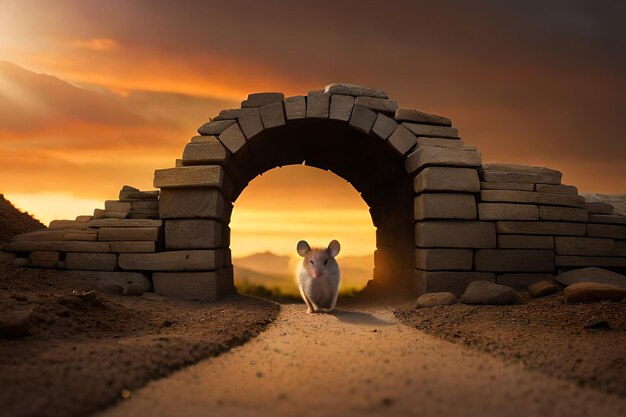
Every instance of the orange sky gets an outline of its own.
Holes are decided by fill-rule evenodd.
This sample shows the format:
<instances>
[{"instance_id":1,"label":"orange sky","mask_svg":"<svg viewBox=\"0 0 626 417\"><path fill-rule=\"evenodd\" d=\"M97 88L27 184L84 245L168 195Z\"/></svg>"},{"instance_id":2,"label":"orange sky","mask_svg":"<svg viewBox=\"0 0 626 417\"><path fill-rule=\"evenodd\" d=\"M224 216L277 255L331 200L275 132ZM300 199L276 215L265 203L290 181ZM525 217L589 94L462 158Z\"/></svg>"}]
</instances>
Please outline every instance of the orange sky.
<instances>
[{"instance_id":1,"label":"orange sky","mask_svg":"<svg viewBox=\"0 0 626 417\"><path fill-rule=\"evenodd\" d=\"M0 192L46 221L66 213L68 218L105 199L113 198L122 184L150 188L154 169L172 166L196 128L221 109L236 106L251 91L283 91L286 95L301 94L339 80L385 89L402 107L417 108L451 117L467 144L479 147L486 162L510 162L549 166L564 171L564 182L578 186L581 191L626 193L626 142L621 124L626 103L626 52L625 7L622 2L590 3L582 1L526 2L511 5L504 2L397 1L392 8L374 1L288 3L280 2L124 1L92 2L65 0L52 3L41 0L3 0L0 16L0 144ZM276 173L258 185L239 204L242 210L266 210L262 196L283 193L286 174ZM344 200L343 213L364 209L357 197L341 198L347 191L333 181L325 183L330 197ZM309 200L306 193L283 203L285 208L298 209ZM296 178L321 180L314 174L297 174Z\"/></svg>"}]
</instances>

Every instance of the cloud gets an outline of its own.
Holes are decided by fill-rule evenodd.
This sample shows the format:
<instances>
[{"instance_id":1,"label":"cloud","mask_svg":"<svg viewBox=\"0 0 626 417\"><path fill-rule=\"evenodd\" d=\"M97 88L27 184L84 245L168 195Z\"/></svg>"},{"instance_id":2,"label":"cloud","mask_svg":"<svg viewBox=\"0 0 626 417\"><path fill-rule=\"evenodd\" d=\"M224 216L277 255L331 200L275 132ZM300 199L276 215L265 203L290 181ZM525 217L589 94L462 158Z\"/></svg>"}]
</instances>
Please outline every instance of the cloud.
<instances>
[{"instance_id":1,"label":"cloud","mask_svg":"<svg viewBox=\"0 0 626 417\"><path fill-rule=\"evenodd\" d=\"M109 38L92 38L90 39L75 39L68 42L68 45L72 48L83 50L98 51L98 52L115 50L119 48L118 42L113 39Z\"/></svg>"}]
</instances>

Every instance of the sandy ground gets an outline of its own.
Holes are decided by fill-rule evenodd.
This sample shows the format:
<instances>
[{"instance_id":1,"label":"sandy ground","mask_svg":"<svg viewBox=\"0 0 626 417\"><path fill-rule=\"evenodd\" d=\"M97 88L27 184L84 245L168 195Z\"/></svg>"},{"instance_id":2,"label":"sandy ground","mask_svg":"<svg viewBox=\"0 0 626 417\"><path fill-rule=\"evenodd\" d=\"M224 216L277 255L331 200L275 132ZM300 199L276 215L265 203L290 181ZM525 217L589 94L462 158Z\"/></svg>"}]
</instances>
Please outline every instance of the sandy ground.
<instances>
[{"instance_id":1,"label":"sandy ground","mask_svg":"<svg viewBox=\"0 0 626 417\"><path fill-rule=\"evenodd\" d=\"M274 323L257 338L220 356L206 360L175 373L167 378L152 382L98 417L133 416L339 416L383 415L458 416L623 416L626 412L626 399L527 369L520 363L508 363L498 358L439 339L401 324L390 307L360 307L359 311L338 311L333 315L305 315L303 305L285 305Z\"/></svg>"}]
</instances>

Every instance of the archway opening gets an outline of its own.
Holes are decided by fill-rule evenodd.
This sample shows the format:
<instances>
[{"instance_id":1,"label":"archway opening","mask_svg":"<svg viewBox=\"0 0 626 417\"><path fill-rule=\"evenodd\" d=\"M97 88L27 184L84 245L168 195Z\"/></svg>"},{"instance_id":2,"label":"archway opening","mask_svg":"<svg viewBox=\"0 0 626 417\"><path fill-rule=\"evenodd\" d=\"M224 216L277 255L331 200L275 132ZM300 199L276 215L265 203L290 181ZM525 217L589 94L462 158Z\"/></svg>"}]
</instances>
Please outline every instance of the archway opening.
<instances>
[{"instance_id":1,"label":"archway opening","mask_svg":"<svg viewBox=\"0 0 626 417\"><path fill-rule=\"evenodd\" d=\"M296 245L299 240L305 240L313 246L323 247L336 238L342 245L341 251L337 258L341 271L340 298L352 296L362 290L373 277L376 232L368 206L357 191L348 182L332 172L304 165L289 165L269 170L251 181L234 203L230 226L235 285L241 293L269 298L283 302L300 301L295 275L295 270L302 259L296 252Z\"/></svg>"}]
</instances>

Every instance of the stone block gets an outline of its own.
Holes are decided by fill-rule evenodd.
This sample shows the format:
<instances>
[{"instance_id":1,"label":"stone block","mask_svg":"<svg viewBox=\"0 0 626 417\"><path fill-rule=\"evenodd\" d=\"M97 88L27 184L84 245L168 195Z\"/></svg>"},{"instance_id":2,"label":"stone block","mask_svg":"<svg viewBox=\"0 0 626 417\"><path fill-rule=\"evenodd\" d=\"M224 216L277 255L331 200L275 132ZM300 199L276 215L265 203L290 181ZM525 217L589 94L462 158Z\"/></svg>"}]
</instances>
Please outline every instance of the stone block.
<instances>
[{"instance_id":1,"label":"stone block","mask_svg":"<svg viewBox=\"0 0 626 417\"><path fill-rule=\"evenodd\" d=\"M229 120L235 120L241 117L249 112L254 110L254 108L239 108L237 109L225 109L220 111L219 115L214 118L213 117L213 121Z\"/></svg>"},{"instance_id":2,"label":"stone block","mask_svg":"<svg viewBox=\"0 0 626 417\"><path fill-rule=\"evenodd\" d=\"M427 270L431 271L436 270L471 270L473 262L473 251L470 249L450 249L432 248L430 249L416 249L415 256L415 265L416 269Z\"/></svg>"},{"instance_id":3,"label":"stone block","mask_svg":"<svg viewBox=\"0 0 626 417\"><path fill-rule=\"evenodd\" d=\"M611 204L602 202L586 202L586 207L589 213L592 214L605 214L609 215L613 213L614 212L614 208Z\"/></svg>"},{"instance_id":4,"label":"stone block","mask_svg":"<svg viewBox=\"0 0 626 417\"><path fill-rule=\"evenodd\" d=\"M328 94L337 94L355 96L353 97L361 96L374 97L378 98L387 99L388 95L384 91L356 85L343 83L334 83L326 86L324 92Z\"/></svg>"},{"instance_id":5,"label":"stone block","mask_svg":"<svg viewBox=\"0 0 626 417\"><path fill-rule=\"evenodd\" d=\"M525 234L548 235L575 236L584 236L586 231L586 225L582 224L561 222L546 222L524 221L497 221L497 232L505 234Z\"/></svg>"},{"instance_id":6,"label":"stone block","mask_svg":"<svg viewBox=\"0 0 626 417\"><path fill-rule=\"evenodd\" d=\"M499 234L498 234L497 241L498 239L498 248L507 249L554 249L554 241L552 236L530 235Z\"/></svg>"},{"instance_id":7,"label":"stone block","mask_svg":"<svg viewBox=\"0 0 626 417\"><path fill-rule=\"evenodd\" d=\"M457 149L459 148L463 148L467 150L471 148L464 147L464 142L459 139L446 139L442 138L422 137L417 137L417 147L432 146L436 146L448 148L453 148ZM472 150L476 150L473 147Z\"/></svg>"},{"instance_id":8,"label":"stone block","mask_svg":"<svg viewBox=\"0 0 626 417\"><path fill-rule=\"evenodd\" d=\"M560 178L563 175L560 171L545 167L530 166L528 165L510 164L493 163L489 164L484 164L483 168L486 170L490 170L494 171L519 173L536 175L555 176Z\"/></svg>"},{"instance_id":9,"label":"stone block","mask_svg":"<svg viewBox=\"0 0 626 417\"><path fill-rule=\"evenodd\" d=\"M89 223L89 227L93 228L110 227L159 227L163 225L163 221L155 219L94 219Z\"/></svg>"},{"instance_id":10,"label":"stone block","mask_svg":"<svg viewBox=\"0 0 626 417\"><path fill-rule=\"evenodd\" d=\"M588 215L588 221L592 223L614 224L617 225L626 225L626 216L620 215L613 215L593 214L593 213Z\"/></svg>"},{"instance_id":11,"label":"stone block","mask_svg":"<svg viewBox=\"0 0 626 417\"><path fill-rule=\"evenodd\" d=\"M234 120L221 120L219 121L213 121L206 123L197 130L199 134L204 135L219 135L226 130L231 126L237 122Z\"/></svg>"},{"instance_id":12,"label":"stone block","mask_svg":"<svg viewBox=\"0 0 626 417\"><path fill-rule=\"evenodd\" d=\"M588 222L588 213L586 208L573 208L569 207L547 206L539 206L539 219L546 221L561 221L584 222Z\"/></svg>"},{"instance_id":13,"label":"stone block","mask_svg":"<svg viewBox=\"0 0 626 417\"><path fill-rule=\"evenodd\" d=\"M397 102L386 99L364 96L359 96L355 98L355 104L372 110L376 112L379 112L395 114L395 112L398 108Z\"/></svg>"},{"instance_id":14,"label":"stone block","mask_svg":"<svg viewBox=\"0 0 626 417\"><path fill-rule=\"evenodd\" d=\"M131 206L131 210L158 210L159 205L159 201L157 200L145 200L143 201L134 201L130 202Z\"/></svg>"},{"instance_id":15,"label":"stone block","mask_svg":"<svg viewBox=\"0 0 626 417\"><path fill-rule=\"evenodd\" d=\"M109 253L86 253L72 252L66 254L64 268L72 270L101 271L114 271L117 267L117 254Z\"/></svg>"},{"instance_id":16,"label":"stone block","mask_svg":"<svg viewBox=\"0 0 626 417\"><path fill-rule=\"evenodd\" d=\"M84 230L87 229L89 223L80 221L72 220L52 220L48 227L50 230L59 229Z\"/></svg>"},{"instance_id":17,"label":"stone block","mask_svg":"<svg viewBox=\"0 0 626 417\"><path fill-rule=\"evenodd\" d=\"M421 169L427 166L443 166L466 167L472 167L476 168L481 166L482 162L481 156L477 152L460 149L454 149L439 147L422 147L409 154L405 161L405 168L408 173L412 173Z\"/></svg>"},{"instance_id":18,"label":"stone block","mask_svg":"<svg viewBox=\"0 0 626 417\"><path fill-rule=\"evenodd\" d=\"M626 241L615 241L614 244L614 251L613 255L616 256L622 256L626 257Z\"/></svg>"},{"instance_id":19,"label":"stone block","mask_svg":"<svg viewBox=\"0 0 626 417\"><path fill-rule=\"evenodd\" d=\"M548 168L527 166L511 164L484 164L481 173L484 181L489 182L535 183L553 184L558 185L561 183L562 173Z\"/></svg>"},{"instance_id":20,"label":"stone block","mask_svg":"<svg viewBox=\"0 0 626 417\"><path fill-rule=\"evenodd\" d=\"M505 272L551 272L555 269L554 251L550 250L514 249L480 249L475 252L474 259L474 263L476 271Z\"/></svg>"},{"instance_id":21,"label":"stone block","mask_svg":"<svg viewBox=\"0 0 626 417\"><path fill-rule=\"evenodd\" d=\"M238 124L246 139L250 139L259 133L264 130L263 124L261 118L259 109L255 109L247 113L238 119Z\"/></svg>"},{"instance_id":22,"label":"stone block","mask_svg":"<svg viewBox=\"0 0 626 417\"><path fill-rule=\"evenodd\" d=\"M416 270L414 277L416 282L415 285L418 288L423 288L427 293L436 292L450 292L459 297L470 283L476 281L483 281L496 282L495 274L491 273L463 271L430 271Z\"/></svg>"},{"instance_id":23,"label":"stone block","mask_svg":"<svg viewBox=\"0 0 626 417\"><path fill-rule=\"evenodd\" d=\"M159 191L157 190L150 191L128 190L122 189L119 194L119 201L142 200L154 200L158 199L159 195Z\"/></svg>"},{"instance_id":24,"label":"stone block","mask_svg":"<svg viewBox=\"0 0 626 417\"><path fill-rule=\"evenodd\" d=\"M626 267L626 258L620 257L610 257L588 256L563 256L557 255L555 261L556 265L560 267L589 267L593 266L598 267Z\"/></svg>"},{"instance_id":25,"label":"stone block","mask_svg":"<svg viewBox=\"0 0 626 417\"><path fill-rule=\"evenodd\" d=\"M96 219L102 218L111 219L125 219L129 216L129 211L112 211L104 210L100 213L96 214L95 210L93 218Z\"/></svg>"},{"instance_id":26,"label":"stone block","mask_svg":"<svg viewBox=\"0 0 626 417\"><path fill-rule=\"evenodd\" d=\"M598 238L580 237L555 236L554 240L556 252L559 255L571 255L594 256L612 256L614 251L614 241L611 239Z\"/></svg>"},{"instance_id":27,"label":"stone block","mask_svg":"<svg viewBox=\"0 0 626 417\"><path fill-rule=\"evenodd\" d=\"M520 183L498 182L480 182L480 188L486 190L507 190L530 191L534 191L535 183Z\"/></svg>"},{"instance_id":28,"label":"stone block","mask_svg":"<svg viewBox=\"0 0 626 417\"><path fill-rule=\"evenodd\" d=\"M479 220L539 220L539 211L536 205L502 203L479 203L478 208Z\"/></svg>"},{"instance_id":29,"label":"stone block","mask_svg":"<svg viewBox=\"0 0 626 417\"><path fill-rule=\"evenodd\" d=\"M106 242L111 241L155 241L159 240L160 228L156 227L131 227L127 228L113 227L101 227L99 233L98 240Z\"/></svg>"},{"instance_id":30,"label":"stone block","mask_svg":"<svg viewBox=\"0 0 626 417\"><path fill-rule=\"evenodd\" d=\"M123 269L127 270L148 271L208 271L215 270L227 265L228 255L228 250L224 249L217 250L198 250L170 251L153 253L131 254L119 254L119 266Z\"/></svg>"},{"instance_id":31,"label":"stone block","mask_svg":"<svg viewBox=\"0 0 626 417\"><path fill-rule=\"evenodd\" d=\"M408 128L415 136L422 137L429 137L450 138L454 139L459 137L458 133L458 129L450 127L429 125L425 124L420 124L404 122L403 121L402 125Z\"/></svg>"},{"instance_id":32,"label":"stone block","mask_svg":"<svg viewBox=\"0 0 626 417\"><path fill-rule=\"evenodd\" d=\"M346 95L335 94L331 96L330 103L330 111L329 118L332 119L344 121L349 121L351 117L354 104L354 97Z\"/></svg>"},{"instance_id":33,"label":"stone block","mask_svg":"<svg viewBox=\"0 0 626 417\"><path fill-rule=\"evenodd\" d=\"M578 191L576 187L568 185L564 185L544 184L539 183L535 185L535 191L543 193L549 193L571 195L578 195Z\"/></svg>"},{"instance_id":34,"label":"stone block","mask_svg":"<svg viewBox=\"0 0 626 417\"><path fill-rule=\"evenodd\" d=\"M307 99L306 118L321 118L325 119L329 117L329 111L330 95L326 94L322 91L312 91L307 94Z\"/></svg>"},{"instance_id":35,"label":"stone block","mask_svg":"<svg viewBox=\"0 0 626 417\"><path fill-rule=\"evenodd\" d=\"M372 128L372 132L381 139L384 140L388 139L391 134L396 130L398 125L396 121L382 113L378 113L376 119Z\"/></svg>"},{"instance_id":36,"label":"stone block","mask_svg":"<svg viewBox=\"0 0 626 417\"><path fill-rule=\"evenodd\" d=\"M115 241L113 242L109 242L110 247L110 251L114 253L150 253L156 251L156 245L155 241Z\"/></svg>"},{"instance_id":37,"label":"stone block","mask_svg":"<svg viewBox=\"0 0 626 417\"><path fill-rule=\"evenodd\" d=\"M155 170L154 181L154 186L158 188L196 187L208 187L206 186L222 187L224 183L224 172L222 167L218 165L211 165L207 166L196 166Z\"/></svg>"},{"instance_id":38,"label":"stone block","mask_svg":"<svg viewBox=\"0 0 626 417\"><path fill-rule=\"evenodd\" d=\"M626 239L626 226L602 224L587 224L587 236L592 237L608 238L617 239Z\"/></svg>"},{"instance_id":39,"label":"stone block","mask_svg":"<svg viewBox=\"0 0 626 417\"><path fill-rule=\"evenodd\" d=\"M164 296L176 299L207 302L216 300L218 297L218 292L217 271L209 272L157 272L153 274L153 280L155 293Z\"/></svg>"},{"instance_id":40,"label":"stone block","mask_svg":"<svg viewBox=\"0 0 626 417\"><path fill-rule=\"evenodd\" d=\"M415 192L434 191L449 191L474 193L480 191L480 186L478 176L476 169L466 168L444 167L426 167L414 178L413 185Z\"/></svg>"},{"instance_id":41,"label":"stone block","mask_svg":"<svg viewBox=\"0 0 626 417\"><path fill-rule=\"evenodd\" d=\"M373 111L361 106L355 105L352 111L351 116L349 121L349 125L353 128L365 134L369 134L376 119L377 114Z\"/></svg>"},{"instance_id":42,"label":"stone block","mask_svg":"<svg viewBox=\"0 0 626 417\"><path fill-rule=\"evenodd\" d=\"M86 233L86 230L79 230L71 229L67 230L63 229L52 230L48 229L44 229L36 231L21 234L11 237L11 241L21 240L34 241L58 241L63 240L66 233Z\"/></svg>"},{"instance_id":43,"label":"stone block","mask_svg":"<svg viewBox=\"0 0 626 417\"><path fill-rule=\"evenodd\" d=\"M88 222L92 220L93 216L89 215L78 215L80 216L76 216L75 221L82 222Z\"/></svg>"},{"instance_id":44,"label":"stone block","mask_svg":"<svg viewBox=\"0 0 626 417\"><path fill-rule=\"evenodd\" d=\"M398 125L391 135L389 136L388 141L392 148L400 154L404 155L414 148L416 144L416 139L414 135L407 129L403 125Z\"/></svg>"},{"instance_id":45,"label":"stone block","mask_svg":"<svg viewBox=\"0 0 626 417\"><path fill-rule=\"evenodd\" d=\"M238 152L246 143L246 139L240 127L237 123L235 123L218 136L219 140L230 152L234 154Z\"/></svg>"},{"instance_id":46,"label":"stone block","mask_svg":"<svg viewBox=\"0 0 626 417\"><path fill-rule=\"evenodd\" d=\"M21 252L26 252L43 251L48 252L59 251L61 242L55 241L40 241L18 240L13 240L3 246L2 250L6 252L18 253Z\"/></svg>"},{"instance_id":47,"label":"stone block","mask_svg":"<svg viewBox=\"0 0 626 417\"><path fill-rule=\"evenodd\" d=\"M215 220L205 219L195 219L191 220L165 220L165 246L167 250L176 249L213 249L226 246L223 241L222 235L223 229L223 224Z\"/></svg>"},{"instance_id":48,"label":"stone block","mask_svg":"<svg viewBox=\"0 0 626 417\"><path fill-rule=\"evenodd\" d=\"M416 196L414 202L414 217L416 220L431 219L458 219L473 220L477 218L475 198L472 194L454 193L426 193Z\"/></svg>"},{"instance_id":49,"label":"stone block","mask_svg":"<svg viewBox=\"0 0 626 417\"><path fill-rule=\"evenodd\" d=\"M97 241L98 234L97 232L95 233L65 233L63 236L63 240L72 241Z\"/></svg>"},{"instance_id":50,"label":"stone block","mask_svg":"<svg viewBox=\"0 0 626 417\"><path fill-rule=\"evenodd\" d=\"M241 106L243 108L261 107L267 105L278 102L282 102L284 98L283 93L277 92L265 92L261 93L257 93L249 94L246 100L242 101Z\"/></svg>"},{"instance_id":51,"label":"stone block","mask_svg":"<svg viewBox=\"0 0 626 417\"><path fill-rule=\"evenodd\" d=\"M294 97L289 97L284 100L285 104L285 111L287 120L291 120L304 119L306 116L306 100L305 96L292 96Z\"/></svg>"},{"instance_id":52,"label":"stone block","mask_svg":"<svg viewBox=\"0 0 626 417\"><path fill-rule=\"evenodd\" d=\"M164 189L160 197L159 216L163 219L192 218L208 218L221 219L225 217L225 201L218 189L214 188L179 188L175 189Z\"/></svg>"},{"instance_id":53,"label":"stone block","mask_svg":"<svg viewBox=\"0 0 626 417\"><path fill-rule=\"evenodd\" d=\"M420 124L428 124L445 126L450 127L452 126L452 122L449 118L432 114L427 113L412 109L397 109L395 113L395 119L399 122L412 122Z\"/></svg>"},{"instance_id":54,"label":"stone block","mask_svg":"<svg viewBox=\"0 0 626 417\"><path fill-rule=\"evenodd\" d=\"M65 241L60 243L59 247L61 252L74 252L97 253L105 253L110 252L110 245L106 242L74 241Z\"/></svg>"},{"instance_id":55,"label":"stone block","mask_svg":"<svg viewBox=\"0 0 626 417\"><path fill-rule=\"evenodd\" d=\"M60 259L60 253L52 251L36 251L29 254L29 262L28 266L42 268L56 268L58 263Z\"/></svg>"},{"instance_id":56,"label":"stone block","mask_svg":"<svg viewBox=\"0 0 626 417\"><path fill-rule=\"evenodd\" d=\"M501 285L505 285L517 289L527 289L528 286L543 281L550 281L553 279L553 275L548 273L547 274L525 273L508 273L506 274L501 274L497 275L496 279L496 283Z\"/></svg>"},{"instance_id":57,"label":"stone block","mask_svg":"<svg viewBox=\"0 0 626 417\"><path fill-rule=\"evenodd\" d=\"M539 204L563 206L578 207L585 207L584 198L580 196L549 194L523 191L501 190L481 190L481 200L487 202L503 202L522 203Z\"/></svg>"},{"instance_id":58,"label":"stone block","mask_svg":"<svg viewBox=\"0 0 626 417\"><path fill-rule=\"evenodd\" d=\"M193 140L196 138L192 138L192 142L186 145L183 154L183 165L198 164L223 164L228 157L228 153L224 145L214 136L200 136L201 140Z\"/></svg>"},{"instance_id":59,"label":"stone block","mask_svg":"<svg viewBox=\"0 0 626 417\"><path fill-rule=\"evenodd\" d=\"M130 210L131 206L130 202L125 202L114 200L106 200L105 203L105 211L111 211L124 212Z\"/></svg>"},{"instance_id":60,"label":"stone block","mask_svg":"<svg viewBox=\"0 0 626 417\"><path fill-rule=\"evenodd\" d=\"M416 223L415 230L415 239L417 247L450 248L496 248L496 232L494 223L474 221L426 221Z\"/></svg>"},{"instance_id":61,"label":"stone block","mask_svg":"<svg viewBox=\"0 0 626 417\"><path fill-rule=\"evenodd\" d=\"M274 103L266 105L260 108L260 113L263 126L267 129L285 125L285 113L282 100Z\"/></svg>"}]
</instances>

